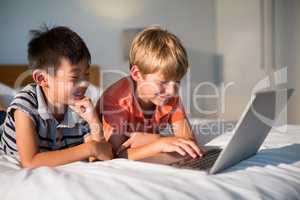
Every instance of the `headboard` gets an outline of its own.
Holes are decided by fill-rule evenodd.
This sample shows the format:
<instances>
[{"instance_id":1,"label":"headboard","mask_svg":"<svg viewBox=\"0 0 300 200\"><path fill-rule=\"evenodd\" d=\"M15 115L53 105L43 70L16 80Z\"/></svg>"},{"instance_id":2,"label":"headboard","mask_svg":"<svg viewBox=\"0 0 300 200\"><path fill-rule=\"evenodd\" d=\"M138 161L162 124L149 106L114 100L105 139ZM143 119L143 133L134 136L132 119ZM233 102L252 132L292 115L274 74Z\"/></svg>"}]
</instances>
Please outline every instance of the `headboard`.
<instances>
[{"instance_id":1,"label":"headboard","mask_svg":"<svg viewBox=\"0 0 300 200\"><path fill-rule=\"evenodd\" d=\"M15 64L17 65L11 64L0 64L0 82L14 88L17 80L17 78L20 82L20 86L24 86L29 83L33 81L32 78L31 73L26 72L28 69L28 65L22 64ZM98 87L100 86L100 66L96 65L91 65L90 70L90 83Z\"/></svg>"}]
</instances>

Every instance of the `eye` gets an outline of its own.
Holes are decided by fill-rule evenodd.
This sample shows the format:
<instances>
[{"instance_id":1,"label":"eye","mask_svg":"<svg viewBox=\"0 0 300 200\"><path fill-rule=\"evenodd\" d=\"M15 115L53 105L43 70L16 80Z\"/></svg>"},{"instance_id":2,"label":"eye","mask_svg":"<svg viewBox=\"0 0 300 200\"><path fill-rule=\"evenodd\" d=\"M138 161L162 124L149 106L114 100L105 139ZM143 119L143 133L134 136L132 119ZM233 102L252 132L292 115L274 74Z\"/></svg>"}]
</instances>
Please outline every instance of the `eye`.
<instances>
[{"instance_id":1,"label":"eye","mask_svg":"<svg viewBox=\"0 0 300 200\"><path fill-rule=\"evenodd\" d=\"M70 77L72 80L76 80L80 78L77 76L72 76Z\"/></svg>"},{"instance_id":2,"label":"eye","mask_svg":"<svg viewBox=\"0 0 300 200\"><path fill-rule=\"evenodd\" d=\"M161 86L162 85L165 85L169 83L169 81L160 81Z\"/></svg>"}]
</instances>

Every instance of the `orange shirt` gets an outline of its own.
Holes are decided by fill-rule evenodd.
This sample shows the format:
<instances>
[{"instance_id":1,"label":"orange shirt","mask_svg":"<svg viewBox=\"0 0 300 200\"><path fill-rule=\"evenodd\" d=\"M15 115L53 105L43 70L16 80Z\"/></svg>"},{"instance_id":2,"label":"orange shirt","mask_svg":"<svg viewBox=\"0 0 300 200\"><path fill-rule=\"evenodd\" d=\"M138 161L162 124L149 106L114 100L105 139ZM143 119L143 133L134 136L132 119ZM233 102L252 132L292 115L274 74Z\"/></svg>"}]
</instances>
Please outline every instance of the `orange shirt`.
<instances>
[{"instance_id":1,"label":"orange shirt","mask_svg":"<svg viewBox=\"0 0 300 200\"><path fill-rule=\"evenodd\" d=\"M103 124L104 135L107 140L111 139L112 134L113 135L121 140L116 145L118 146L127 140L133 132L159 133L159 131L167 127L167 125L183 119L185 118L185 113L179 97L175 97L169 100L165 105L156 107L151 119L146 119L143 112L140 107L134 94L134 82L129 76L121 79L109 87L102 95L97 104L97 110L99 111L101 120Z\"/></svg>"}]
</instances>

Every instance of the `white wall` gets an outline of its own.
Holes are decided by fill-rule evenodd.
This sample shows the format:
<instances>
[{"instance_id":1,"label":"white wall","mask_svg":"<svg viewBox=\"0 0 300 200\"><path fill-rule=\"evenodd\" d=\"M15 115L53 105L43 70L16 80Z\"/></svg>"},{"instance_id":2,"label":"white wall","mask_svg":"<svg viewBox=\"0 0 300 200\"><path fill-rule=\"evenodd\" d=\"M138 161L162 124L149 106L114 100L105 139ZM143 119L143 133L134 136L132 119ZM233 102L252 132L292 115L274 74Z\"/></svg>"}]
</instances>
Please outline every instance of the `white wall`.
<instances>
[{"instance_id":1,"label":"white wall","mask_svg":"<svg viewBox=\"0 0 300 200\"><path fill-rule=\"evenodd\" d=\"M287 72L288 88L294 88L295 90L293 95L288 103L287 116L288 123L293 124L300 124L300 107L299 109L300 95L299 91L300 89L300 81L298 77L300 73L300 41L299 37L300 33L300 0L275 0L275 37L276 69L285 68L287 67Z\"/></svg>"},{"instance_id":2,"label":"white wall","mask_svg":"<svg viewBox=\"0 0 300 200\"><path fill-rule=\"evenodd\" d=\"M229 120L238 120L250 98L252 90L265 73L261 66L261 25L260 4L260 0L217 0L216 3L217 49L217 53L223 57L223 77L225 85L232 82L232 85L226 89L224 101L220 102L224 105L224 112L220 111L220 117Z\"/></svg>"},{"instance_id":3,"label":"white wall","mask_svg":"<svg viewBox=\"0 0 300 200\"><path fill-rule=\"evenodd\" d=\"M128 73L128 62L123 60L122 43L122 30L130 28L143 27L154 24L160 24L175 34L182 40L188 51L191 65L191 70L183 82L182 93L188 112L194 117L217 117L213 115L201 115L196 108L195 102L201 109L216 110L216 102L209 98L203 98L198 101L194 102L191 96L196 86L205 81L213 82L216 68L220 67L223 73L222 77L225 84L234 83L225 91L224 113L220 111L220 117L225 119L234 120L238 119L250 97L251 91L259 81L267 75L267 70L262 67L261 36L261 0L128 0L47 0L28 0L24 1L10 0L1 0L0 9L0 63L21 64L26 63L26 46L29 39L28 30L37 28L44 22L51 25L65 25L70 27L81 35L86 42L92 54L92 62L101 66L103 71L112 70L120 70ZM275 0L279 6L279 14L276 18L282 28L278 27L281 32L277 44L278 57L276 62L280 65L286 63L289 67L289 83L291 87L298 88L300 84L297 78L299 71L299 23L299 0ZM289 106L289 119L294 123L299 123L300 118L297 103L300 99L297 90ZM104 85L108 85L120 77L118 74L104 73ZM212 88L202 88L198 93L213 93Z\"/></svg>"},{"instance_id":4,"label":"white wall","mask_svg":"<svg viewBox=\"0 0 300 200\"><path fill-rule=\"evenodd\" d=\"M281 45L277 47L282 49L282 65L288 67L288 81L289 87L295 89L293 96L292 96L288 105L288 122L292 124L300 124L300 108L299 104L300 100L300 81L299 77L300 73L300 37L299 39L300 31L300 0L287 0L283 1L277 1L280 7L280 11L279 15L284 19L281 24L282 26L282 32L283 32L281 40Z\"/></svg>"},{"instance_id":5,"label":"white wall","mask_svg":"<svg viewBox=\"0 0 300 200\"><path fill-rule=\"evenodd\" d=\"M213 56L215 52L215 24L214 1L210 0L129 0L75 0L71 1L67 0L28 0L24 1L12 0L2 0L0 7L0 25L1 29L0 36L0 63L9 63L13 64L22 63L26 63L26 46L29 39L28 30L37 28L44 22L51 25L65 25L70 27L82 36L86 42L92 54L92 62L101 66L103 70L117 69L125 72L129 71L127 62L123 60L123 55L121 43L121 34L123 29L139 27L143 27L154 24L160 24L175 34L182 40L190 55L191 70L192 78L192 85L196 85L198 82L212 79L212 72ZM107 85L120 77L115 74L105 74L104 79L104 84ZM189 90L185 89L184 92L185 101L188 102L189 96ZM182 86L186 88L186 82Z\"/></svg>"},{"instance_id":6,"label":"white wall","mask_svg":"<svg viewBox=\"0 0 300 200\"><path fill-rule=\"evenodd\" d=\"M260 85L260 81L266 78L270 80L271 87L278 87L278 79L276 80L273 73L283 68L287 67L288 74L280 73L282 83L286 83L284 79L287 78L288 84L283 85L296 89L288 105L288 110L285 109L281 115L278 124L287 123L300 124L300 109L299 105L300 99L300 82L298 76L300 72L300 0L295 0L216 0L216 13L217 53L223 56L223 77L225 84L233 80L233 86L226 90L225 107L225 112L220 113L220 117L226 119L238 119L255 88ZM265 10L262 3L268 2L270 7ZM263 14L270 11L270 16ZM266 30L268 31L263 39L263 35ZM268 39L271 43L263 43ZM262 21L271 16L270 20ZM271 45L263 47L263 44ZM270 37L274 37L273 41Z\"/></svg>"}]
</instances>

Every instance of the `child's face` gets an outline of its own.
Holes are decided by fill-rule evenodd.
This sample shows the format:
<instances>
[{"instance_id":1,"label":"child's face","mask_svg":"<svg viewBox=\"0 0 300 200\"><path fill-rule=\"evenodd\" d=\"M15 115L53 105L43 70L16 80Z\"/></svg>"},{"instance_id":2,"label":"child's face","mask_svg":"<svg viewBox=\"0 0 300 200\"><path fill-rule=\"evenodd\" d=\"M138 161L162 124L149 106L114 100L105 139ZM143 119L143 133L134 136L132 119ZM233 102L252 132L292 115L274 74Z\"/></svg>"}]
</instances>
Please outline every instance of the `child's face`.
<instances>
[{"instance_id":1,"label":"child's face","mask_svg":"<svg viewBox=\"0 0 300 200\"><path fill-rule=\"evenodd\" d=\"M180 83L180 80L166 80L163 75L159 72L155 72L157 73L146 74L148 75L143 75L142 78L137 81L137 85L138 91L137 96L145 102L150 102L155 105L162 105L168 102L169 99L173 97L177 96Z\"/></svg>"},{"instance_id":2,"label":"child's face","mask_svg":"<svg viewBox=\"0 0 300 200\"><path fill-rule=\"evenodd\" d=\"M48 72L48 86L47 95L57 103L62 104L68 105L73 104L74 100L78 100L83 98L86 90L88 86L89 68L85 64L81 63L74 65L70 64L70 62L66 59L62 59L60 65L57 69L55 73Z\"/></svg>"}]
</instances>

